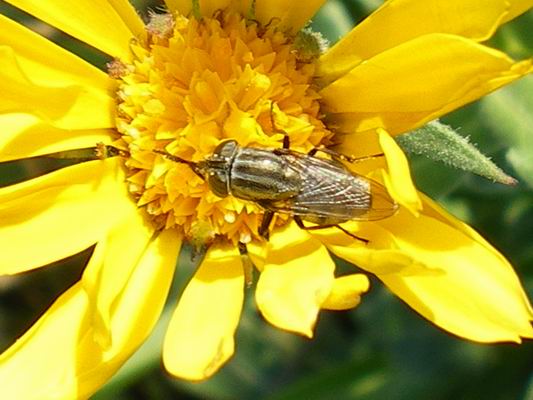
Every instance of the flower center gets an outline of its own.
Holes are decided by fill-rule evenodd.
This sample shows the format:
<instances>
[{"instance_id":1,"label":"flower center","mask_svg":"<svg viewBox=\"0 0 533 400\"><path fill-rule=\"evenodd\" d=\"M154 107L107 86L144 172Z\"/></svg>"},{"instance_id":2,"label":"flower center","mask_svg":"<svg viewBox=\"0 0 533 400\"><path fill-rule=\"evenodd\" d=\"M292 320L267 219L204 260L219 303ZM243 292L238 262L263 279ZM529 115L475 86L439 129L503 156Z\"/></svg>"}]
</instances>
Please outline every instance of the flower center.
<instances>
[{"instance_id":1,"label":"flower center","mask_svg":"<svg viewBox=\"0 0 533 400\"><path fill-rule=\"evenodd\" d=\"M233 139L241 146L272 149L281 147L284 135L289 136L292 149L304 152L327 142L332 135L320 120L318 94L312 81L315 70L314 61L304 52L297 49L295 39L277 28L276 20L265 26L243 19L240 15L219 12L213 18L189 19L180 15L173 17L167 14L156 16L147 27L149 43L136 43L131 46L136 59L132 64L116 66L109 71L119 80L117 123L121 146L128 149L129 156L126 160L129 188L139 207L143 207L158 227L179 229L186 238L208 240L221 236L235 243L259 239L257 232L264 212L257 204L240 200L231 196L220 198L211 191L207 183L186 164L174 161L162 152L196 163L212 155L217 145L224 140ZM283 224L288 216L277 216L275 224Z\"/></svg>"}]
</instances>

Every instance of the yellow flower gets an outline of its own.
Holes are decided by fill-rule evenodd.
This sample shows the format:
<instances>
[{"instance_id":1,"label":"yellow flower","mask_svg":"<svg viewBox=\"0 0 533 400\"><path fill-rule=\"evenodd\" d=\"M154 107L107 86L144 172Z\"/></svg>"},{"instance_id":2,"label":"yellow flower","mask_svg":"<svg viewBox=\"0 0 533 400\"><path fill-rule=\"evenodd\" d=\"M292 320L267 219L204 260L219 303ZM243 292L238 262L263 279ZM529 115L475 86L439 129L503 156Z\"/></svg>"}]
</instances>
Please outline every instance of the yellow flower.
<instances>
[{"instance_id":1,"label":"yellow flower","mask_svg":"<svg viewBox=\"0 0 533 400\"><path fill-rule=\"evenodd\" d=\"M416 128L531 72L531 60L516 62L501 52L482 45L498 27L533 6L528 0L390 0L321 56L298 33L324 1L204 1L166 0L170 15L155 16L146 27L126 0L41 1L7 0L14 5L114 57L107 74L5 17L0 18L2 70L0 162L83 148L119 149L99 159L85 162L0 190L0 217L2 233L0 274L14 274L34 269L97 245L80 281L64 293L23 337L0 357L1 398L47 399L88 397L109 379L146 338L163 308L183 239L210 245L203 262L182 295L169 326L163 349L163 364L172 375L192 380L206 379L231 357L245 291L245 273L236 243L244 243L259 274L255 294L257 305L264 317L275 326L310 337L320 309L348 309L356 306L369 284L363 273L336 277L331 252L379 278L393 292L429 321L454 334L478 342L516 341L533 336L531 307L509 262L473 230L450 215L414 188L405 157L391 136ZM305 152L317 146L335 146L337 152L362 157L383 152L385 156L352 166L356 172L382 183L401 208L394 216L376 221L347 222L342 227L370 242L356 240L335 228L313 231L300 230L289 216L277 216L268 243L257 234L263 212L255 203L217 197L190 168L153 151L159 149L195 163L210 155L221 141L232 137L242 146L277 148L283 140L285 130L295 151Z\"/></svg>"}]
</instances>

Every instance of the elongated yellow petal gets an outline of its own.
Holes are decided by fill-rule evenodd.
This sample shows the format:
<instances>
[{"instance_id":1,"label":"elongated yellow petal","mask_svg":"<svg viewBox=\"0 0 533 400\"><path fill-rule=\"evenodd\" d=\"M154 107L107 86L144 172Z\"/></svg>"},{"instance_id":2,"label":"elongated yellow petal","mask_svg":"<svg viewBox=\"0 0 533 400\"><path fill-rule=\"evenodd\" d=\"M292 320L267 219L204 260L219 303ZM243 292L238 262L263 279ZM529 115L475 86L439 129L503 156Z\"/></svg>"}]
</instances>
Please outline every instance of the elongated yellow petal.
<instances>
[{"instance_id":1,"label":"elongated yellow petal","mask_svg":"<svg viewBox=\"0 0 533 400\"><path fill-rule=\"evenodd\" d=\"M184 2L186 1L176 0L164 0L166 6L170 12L178 12L185 16L189 13L184 11L187 11L184 9L180 9L180 5L184 7L188 4L185 3L188 3L189 11L190 11L191 6L191 2Z\"/></svg>"},{"instance_id":2,"label":"elongated yellow petal","mask_svg":"<svg viewBox=\"0 0 533 400\"><path fill-rule=\"evenodd\" d=\"M145 26L143 21L139 14L130 1L126 0L106 0L112 6L116 13L124 23L129 29L133 36L137 38L143 38L145 35Z\"/></svg>"},{"instance_id":3,"label":"elongated yellow petal","mask_svg":"<svg viewBox=\"0 0 533 400\"><path fill-rule=\"evenodd\" d=\"M8 399L46 400L61 399L88 398L108 380L149 334L159 316L165 301L172 279L176 258L180 243L174 232L168 231L163 233L149 245L114 305L111 325L113 340L112 346L103 350L94 339L94 329L91 323L91 306L85 291L79 282L60 297L23 337L0 356L0 397Z\"/></svg>"},{"instance_id":4,"label":"elongated yellow petal","mask_svg":"<svg viewBox=\"0 0 533 400\"><path fill-rule=\"evenodd\" d=\"M450 226L451 228L460 230L464 234L485 247L489 251L493 252L496 257L503 257L494 247L483 238L480 234L467 224L455 217L434 201L419 191L419 194L423 202L424 214L432 218L434 218Z\"/></svg>"},{"instance_id":5,"label":"elongated yellow petal","mask_svg":"<svg viewBox=\"0 0 533 400\"><path fill-rule=\"evenodd\" d=\"M383 128L393 135L412 129L479 98L527 74L531 69L531 60L516 63L503 53L457 36L441 34L432 34L420 37L379 54L356 67L347 74L332 83L321 91L326 109L331 112L343 131L362 131Z\"/></svg>"},{"instance_id":6,"label":"elongated yellow petal","mask_svg":"<svg viewBox=\"0 0 533 400\"><path fill-rule=\"evenodd\" d=\"M111 319L112 346L106 354L114 356L120 356L122 350L130 354L143 342L157 321L165 303L176 266L177 259L181 248L181 239L174 230L166 230L157 234L149 244L128 281L124 283L124 288L113 304ZM93 373L98 374L97 369Z\"/></svg>"},{"instance_id":7,"label":"elongated yellow petal","mask_svg":"<svg viewBox=\"0 0 533 400\"><path fill-rule=\"evenodd\" d=\"M246 248L249 256L253 264L259 271L263 271L267 256L268 252L268 243L252 242L247 244Z\"/></svg>"},{"instance_id":8,"label":"elongated yellow petal","mask_svg":"<svg viewBox=\"0 0 533 400\"><path fill-rule=\"evenodd\" d=\"M82 284L94 308L94 319L92 323L95 333L95 338L102 348L107 348L112 344L111 329L111 317L114 304L126 285L139 261L145 252L153 234L153 227L145 222L142 213L134 208L131 213L116 225L103 240L99 242L95 251L95 255L102 254L93 258L84 272L82 279Z\"/></svg>"},{"instance_id":9,"label":"elongated yellow petal","mask_svg":"<svg viewBox=\"0 0 533 400\"><path fill-rule=\"evenodd\" d=\"M69 80L67 75L61 84L57 81L60 70L56 75L55 82L46 83L46 77L51 75L49 70L40 75L38 65L23 62L26 70L20 67L16 53L10 47L0 46L0 61L2 65L0 72L0 90L2 94L0 98L0 113L22 113L34 115L45 122L64 129L84 129L107 128L115 126L114 115L115 104L113 99L105 90ZM42 83L32 80L33 71L38 76L44 77Z\"/></svg>"},{"instance_id":10,"label":"elongated yellow petal","mask_svg":"<svg viewBox=\"0 0 533 400\"><path fill-rule=\"evenodd\" d=\"M362 274L354 274L340 277L335 279L331 292L323 304L321 308L333 310L345 310L353 308L359 304L361 299L362 294L368 291L370 283L367 277Z\"/></svg>"},{"instance_id":11,"label":"elongated yellow petal","mask_svg":"<svg viewBox=\"0 0 533 400\"><path fill-rule=\"evenodd\" d=\"M334 46L320 58L318 73L325 81L330 82L345 74L362 61L367 60L384 51L420 36L433 33L447 33L462 36L477 41L487 40L501 24L517 16L533 6L533 0L514 0L510 1L494 0L428 0L423 2L416 0L392 0L387 2L345 36Z\"/></svg>"},{"instance_id":12,"label":"elongated yellow petal","mask_svg":"<svg viewBox=\"0 0 533 400\"><path fill-rule=\"evenodd\" d=\"M77 382L74 377L82 368L78 363L78 348L80 340L91 329L86 316L88 303L86 296L78 283L60 297L44 315L34 324L32 328L0 357L0 376L2 383L0 390L3 398L24 398L30 400L40 400L64 398L78 398ZM96 345L87 340L84 349L93 357L100 356L100 351Z\"/></svg>"},{"instance_id":13,"label":"elongated yellow petal","mask_svg":"<svg viewBox=\"0 0 533 400\"><path fill-rule=\"evenodd\" d=\"M533 337L533 330L530 322L533 318L533 313L518 279L510 264L493 248L485 242L476 240L475 235L470 235L455 227L456 223L451 221L447 223L427 215L424 210L418 218L402 210L395 216L362 228L357 234L371 240L367 246L341 243L338 234L322 234L321 238L335 254L378 276L393 292L423 316L438 326L459 336L480 342L513 341L519 342L522 337ZM378 229L389 240L378 239Z\"/></svg>"},{"instance_id":14,"label":"elongated yellow petal","mask_svg":"<svg viewBox=\"0 0 533 400\"><path fill-rule=\"evenodd\" d=\"M380 144L385 156L387 162L388 170L384 173L383 177L387 188L392 197L400 204L404 206L416 216L422 208L422 203L411 177L408 161L405 155L394 139L383 129L379 129L378 132Z\"/></svg>"},{"instance_id":15,"label":"elongated yellow petal","mask_svg":"<svg viewBox=\"0 0 533 400\"><path fill-rule=\"evenodd\" d=\"M217 371L232 355L234 350L234 336L240 317L244 296L244 276L239 253L235 247L211 247L200 267L183 293L172 317L165 339L163 349L163 361L167 371L178 377L190 380L202 380L207 378Z\"/></svg>"},{"instance_id":16,"label":"elongated yellow petal","mask_svg":"<svg viewBox=\"0 0 533 400\"><path fill-rule=\"evenodd\" d=\"M296 33L307 24L325 2L325 0L311 0L306 2L277 0L257 0L255 7L255 13L256 19L264 24L267 24L274 19L280 20L281 27L291 32Z\"/></svg>"},{"instance_id":17,"label":"elongated yellow petal","mask_svg":"<svg viewBox=\"0 0 533 400\"><path fill-rule=\"evenodd\" d=\"M124 182L125 177L120 166L121 161L117 159L108 159L104 161L92 161L65 168L32 180L0 189L0 234L5 240L0 241L0 274L12 274L29 270L69 256L85 249L100 240L114 224L135 207L127 192Z\"/></svg>"},{"instance_id":18,"label":"elongated yellow petal","mask_svg":"<svg viewBox=\"0 0 533 400\"><path fill-rule=\"evenodd\" d=\"M502 23L505 23L513 19L529 10L533 7L533 0L506 0L509 5L509 9L507 13L503 18Z\"/></svg>"},{"instance_id":19,"label":"elongated yellow petal","mask_svg":"<svg viewBox=\"0 0 533 400\"><path fill-rule=\"evenodd\" d=\"M339 143L332 148L341 154L358 159L367 157L370 155L384 154L379 138L378 132L374 130L375 131L356 132L343 135L337 135L335 139ZM375 171L386 168L387 165L385 157L374 157L361 162L347 163L347 167L359 174L367 176L373 174Z\"/></svg>"},{"instance_id":20,"label":"elongated yellow petal","mask_svg":"<svg viewBox=\"0 0 533 400\"><path fill-rule=\"evenodd\" d=\"M3 131L0 137L0 162L32 157L47 154L69 150L94 147L98 143L103 143L107 144L111 143L116 133L111 130L72 130L60 129L47 124L43 123L41 119L35 116L27 114L0 114L0 125Z\"/></svg>"},{"instance_id":21,"label":"elongated yellow petal","mask_svg":"<svg viewBox=\"0 0 533 400\"><path fill-rule=\"evenodd\" d=\"M296 332L309 337L313 335L313 330L320 308L329 295L333 286L335 266L326 248L317 240L313 238L306 232L297 227L295 223L291 223L288 227L276 232L270 240L264 267L257 284L256 293L256 301L259 309L263 315L271 324L282 329Z\"/></svg>"},{"instance_id":22,"label":"elongated yellow petal","mask_svg":"<svg viewBox=\"0 0 533 400\"><path fill-rule=\"evenodd\" d=\"M105 92L109 91L114 85L113 81L102 71L80 58L38 34L0 14L0 42L2 46L12 48L15 53L18 66L34 83L51 86L76 85L74 84L98 88Z\"/></svg>"},{"instance_id":23,"label":"elongated yellow petal","mask_svg":"<svg viewBox=\"0 0 533 400\"><path fill-rule=\"evenodd\" d=\"M126 0L81 0L74 2L67 2L59 0L50 0L45 2L28 0L8 0L7 2L21 9L51 25L112 56L125 60L131 60L130 43L131 39L141 34L142 30L142 22Z\"/></svg>"},{"instance_id":24,"label":"elongated yellow petal","mask_svg":"<svg viewBox=\"0 0 533 400\"><path fill-rule=\"evenodd\" d=\"M211 17L213 13L219 10L229 9L235 12L241 13L241 14L246 16L250 9L251 0L199 0L199 11L201 16L206 17ZM188 16L191 14L193 1L189 0L165 0L165 3L170 11L176 11L183 15Z\"/></svg>"}]
</instances>

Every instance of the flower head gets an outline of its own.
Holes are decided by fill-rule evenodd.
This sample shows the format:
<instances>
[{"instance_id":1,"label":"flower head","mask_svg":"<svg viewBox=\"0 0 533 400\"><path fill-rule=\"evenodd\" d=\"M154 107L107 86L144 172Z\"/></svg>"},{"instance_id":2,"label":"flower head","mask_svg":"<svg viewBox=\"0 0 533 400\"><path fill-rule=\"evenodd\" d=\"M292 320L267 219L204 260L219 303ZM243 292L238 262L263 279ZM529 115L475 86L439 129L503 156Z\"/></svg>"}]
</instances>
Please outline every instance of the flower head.
<instances>
[{"instance_id":1,"label":"flower head","mask_svg":"<svg viewBox=\"0 0 533 400\"><path fill-rule=\"evenodd\" d=\"M175 229L189 240L201 234L212 240L216 235L223 236L235 245L239 242L246 243L258 238L257 233L263 211L253 202L243 202L231 197L222 198L214 194L205 180L191 169L157 154L153 150L164 150L173 155L192 162L200 162L210 156L221 141L232 138L242 146L280 148L284 136L281 127L291 139L291 149L305 151L327 142L331 135L319 118L319 96L312 81L315 71L314 63L302 62L293 45L294 39L280 30L275 19L266 27L246 20L239 13L218 10L212 18L204 17L200 20L179 15L168 19L168 33L149 35L148 43L134 43L131 48L136 58L132 64L123 64L123 72L119 77L117 130L122 136L114 145L127 150L128 186L139 207L144 209L164 229Z\"/></svg>"},{"instance_id":2,"label":"flower head","mask_svg":"<svg viewBox=\"0 0 533 400\"><path fill-rule=\"evenodd\" d=\"M1 17L3 72L0 112L8 131L1 140L0 157L3 161L86 148L99 148L100 157L0 190L1 217L5 240L0 271L8 275L30 270L96 245L81 280L61 296L36 324L0 357L1 393L18 398L85 398L98 389L140 345L155 324L166 298L182 241L191 241L207 248L205 257L177 304L164 342L163 359L167 371L178 377L199 381L213 375L231 356L245 292L246 271L239 249L245 249L259 273L255 294L257 306L268 323L310 337L321 309L347 309L355 307L370 284L364 273L337 276L330 252L377 276L392 291L428 320L455 335L481 342L516 341L533 336L531 308L509 263L483 238L414 188L406 158L392 136L414 129L531 72L531 60L515 62L506 55L479 43L489 38L498 26L532 7L527 1L440 1L390 0L326 52L322 40L302 27L324 2L241 1L167 1L168 13L153 15L145 26L126 0L69 3L8 1L115 58L105 73L5 17ZM296 225L293 209L276 213L264 236L259 231L268 206L252 197L218 195L202 167L224 140L234 140L240 148L275 150L290 142L290 150L302 158L312 149L324 149L324 155L307 156L326 161L338 154L367 160L346 166L357 177L378 187L392 211L374 221L361 217L336 222L329 229L305 230ZM34 238L32 252L24 251L28 237Z\"/></svg>"}]
</instances>

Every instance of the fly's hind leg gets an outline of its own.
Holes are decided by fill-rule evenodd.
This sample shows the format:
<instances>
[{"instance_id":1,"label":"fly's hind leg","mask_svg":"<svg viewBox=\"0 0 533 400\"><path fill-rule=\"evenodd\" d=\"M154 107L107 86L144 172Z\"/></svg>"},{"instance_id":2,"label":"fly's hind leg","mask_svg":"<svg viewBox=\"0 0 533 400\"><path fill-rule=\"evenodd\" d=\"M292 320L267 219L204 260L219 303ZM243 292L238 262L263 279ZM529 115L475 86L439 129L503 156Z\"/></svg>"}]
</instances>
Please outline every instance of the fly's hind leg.
<instances>
[{"instance_id":1,"label":"fly's hind leg","mask_svg":"<svg viewBox=\"0 0 533 400\"><path fill-rule=\"evenodd\" d=\"M266 240L268 241L269 239L269 228L275 212L267 210L264 214L263 217L261 224L258 230L258 234Z\"/></svg>"},{"instance_id":2,"label":"fly's hind leg","mask_svg":"<svg viewBox=\"0 0 533 400\"><path fill-rule=\"evenodd\" d=\"M348 156L330 149L323 147L315 147L308 152L308 156L314 156L317 152L321 152L330 155L334 159L338 161L346 161L350 163L356 163L382 157L385 155L382 153L359 157L352 156Z\"/></svg>"},{"instance_id":3,"label":"fly's hind leg","mask_svg":"<svg viewBox=\"0 0 533 400\"><path fill-rule=\"evenodd\" d=\"M294 220L300 229L311 231L314 230L319 230L334 227L340 230L349 236L366 244L368 244L370 240L355 235L344 228L338 224L314 225L316 226L305 226L300 216L293 216Z\"/></svg>"},{"instance_id":4,"label":"fly's hind leg","mask_svg":"<svg viewBox=\"0 0 533 400\"><path fill-rule=\"evenodd\" d=\"M251 287L254 281L254 267L252 262L249 256L247 248L245 243L239 242L238 244L238 248L241 258L241 262L242 262L245 281L246 287Z\"/></svg>"}]
</instances>

